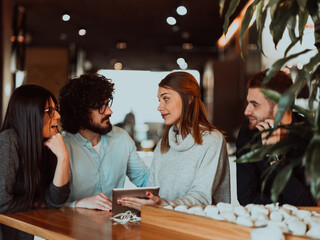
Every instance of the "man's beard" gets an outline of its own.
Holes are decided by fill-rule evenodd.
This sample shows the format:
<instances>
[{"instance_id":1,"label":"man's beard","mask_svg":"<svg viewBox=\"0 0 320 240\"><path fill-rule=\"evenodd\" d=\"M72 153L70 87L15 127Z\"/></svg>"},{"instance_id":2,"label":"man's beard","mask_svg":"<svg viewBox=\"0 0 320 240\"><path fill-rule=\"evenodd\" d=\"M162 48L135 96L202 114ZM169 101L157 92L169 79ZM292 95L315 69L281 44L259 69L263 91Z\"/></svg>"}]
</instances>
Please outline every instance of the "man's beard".
<instances>
[{"instance_id":1,"label":"man's beard","mask_svg":"<svg viewBox=\"0 0 320 240\"><path fill-rule=\"evenodd\" d=\"M267 119L274 119L273 111L273 107L270 107L268 114L269 115L264 116L260 118L256 118L253 114L253 116L246 116L249 117L253 117L255 118L255 122L253 123L249 122L249 127L252 131L253 130L255 129L257 124L261 122L263 122Z\"/></svg>"},{"instance_id":2,"label":"man's beard","mask_svg":"<svg viewBox=\"0 0 320 240\"><path fill-rule=\"evenodd\" d=\"M109 122L108 122L106 127L103 127L99 124L92 123L92 121L90 121L85 128L91 131L99 134L104 135L108 133L112 130L112 124ZM111 115L108 115L104 117L101 121L101 123L104 121L109 119Z\"/></svg>"}]
</instances>

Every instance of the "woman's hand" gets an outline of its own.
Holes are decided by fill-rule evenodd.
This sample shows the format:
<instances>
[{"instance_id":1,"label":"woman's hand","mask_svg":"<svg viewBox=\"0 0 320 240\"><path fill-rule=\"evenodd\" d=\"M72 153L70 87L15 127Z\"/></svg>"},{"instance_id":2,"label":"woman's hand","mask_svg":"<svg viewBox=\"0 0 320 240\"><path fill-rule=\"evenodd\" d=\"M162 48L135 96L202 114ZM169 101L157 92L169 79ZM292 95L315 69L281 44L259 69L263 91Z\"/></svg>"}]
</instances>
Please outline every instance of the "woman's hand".
<instances>
[{"instance_id":1,"label":"woman's hand","mask_svg":"<svg viewBox=\"0 0 320 240\"><path fill-rule=\"evenodd\" d=\"M62 161L70 158L62 136L59 132L48 139L44 144L46 146L56 155L58 161Z\"/></svg>"},{"instance_id":2,"label":"woman's hand","mask_svg":"<svg viewBox=\"0 0 320 240\"><path fill-rule=\"evenodd\" d=\"M128 197L124 197L121 199L117 201L117 203L122 205L123 206L133 208L139 210L141 210L141 206L144 205L159 205L162 203L162 199L159 197L149 192L147 192L146 195L149 199L145 199Z\"/></svg>"},{"instance_id":3,"label":"woman's hand","mask_svg":"<svg viewBox=\"0 0 320 240\"><path fill-rule=\"evenodd\" d=\"M57 163L55 171L53 180L53 184L58 187L62 187L63 186L69 182L69 155L62 136L59 132L48 139L44 144L46 146L56 155L57 159Z\"/></svg>"}]
</instances>

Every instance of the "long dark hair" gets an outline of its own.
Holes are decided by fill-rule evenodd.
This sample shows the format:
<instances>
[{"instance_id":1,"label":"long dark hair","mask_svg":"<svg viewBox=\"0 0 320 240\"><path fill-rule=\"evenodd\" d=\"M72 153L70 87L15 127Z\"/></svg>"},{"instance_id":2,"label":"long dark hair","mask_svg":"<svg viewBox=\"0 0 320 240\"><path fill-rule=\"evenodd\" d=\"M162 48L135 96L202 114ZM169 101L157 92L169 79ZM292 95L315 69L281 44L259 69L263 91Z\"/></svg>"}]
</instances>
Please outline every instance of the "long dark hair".
<instances>
[{"instance_id":1,"label":"long dark hair","mask_svg":"<svg viewBox=\"0 0 320 240\"><path fill-rule=\"evenodd\" d=\"M50 105L50 98L56 103L54 95L47 90L39 86L33 85L24 85L16 88L10 99L4 121L3 125L0 131L1 132L7 129L13 129L16 133L18 137L18 141L19 167L17 177L24 175L22 180L24 185L23 195L19 196L15 196L19 203L20 207L32 207L36 202L39 206L44 202L45 190L47 188L48 182L47 177L51 174L47 172L48 166L51 162L47 158L49 155L52 159L53 153L49 150L44 148L43 129L43 123L44 111L47 101Z\"/></svg>"},{"instance_id":2,"label":"long dark hair","mask_svg":"<svg viewBox=\"0 0 320 240\"><path fill-rule=\"evenodd\" d=\"M159 87L170 89L176 91L180 95L182 102L182 116L180 119L180 125L182 137L185 138L190 132L193 137L196 144L202 144L202 139L201 135L203 131L212 131L218 129L208 121L205 107L201 99L201 94L200 87L198 83L194 77L190 74L186 72L172 72L165 77L159 84ZM169 151L169 143L168 136L169 130L172 125L166 125L163 134L161 142L161 152L163 153ZM191 103L189 105L190 99Z\"/></svg>"}]
</instances>

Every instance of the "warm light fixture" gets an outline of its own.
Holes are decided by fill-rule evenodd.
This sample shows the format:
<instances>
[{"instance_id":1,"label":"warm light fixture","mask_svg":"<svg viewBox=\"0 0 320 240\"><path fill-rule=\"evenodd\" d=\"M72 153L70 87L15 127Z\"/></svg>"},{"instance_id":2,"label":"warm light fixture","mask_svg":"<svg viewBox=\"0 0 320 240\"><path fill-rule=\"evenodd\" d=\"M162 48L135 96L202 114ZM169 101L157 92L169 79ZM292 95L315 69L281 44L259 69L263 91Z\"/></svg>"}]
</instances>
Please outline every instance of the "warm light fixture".
<instances>
[{"instance_id":1,"label":"warm light fixture","mask_svg":"<svg viewBox=\"0 0 320 240\"><path fill-rule=\"evenodd\" d=\"M236 32L238 29L240 25L240 18L236 18L229 27L226 35L223 34L219 39L218 42L218 46L220 47L224 47L229 42L232 37Z\"/></svg>"},{"instance_id":2,"label":"warm light fixture","mask_svg":"<svg viewBox=\"0 0 320 240\"><path fill-rule=\"evenodd\" d=\"M122 68L122 63L120 62L116 62L114 65L114 69L117 70L121 70Z\"/></svg>"},{"instance_id":3,"label":"warm light fixture","mask_svg":"<svg viewBox=\"0 0 320 240\"><path fill-rule=\"evenodd\" d=\"M189 50L193 49L193 44L191 43L184 43L183 42L182 47L184 50Z\"/></svg>"},{"instance_id":4,"label":"warm light fixture","mask_svg":"<svg viewBox=\"0 0 320 240\"><path fill-rule=\"evenodd\" d=\"M125 42L117 42L116 44L116 48L119 49L126 49L127 47L127 43Z\"/></svg>"},{"instance_id":5,"label":"warm light fixture","mask_svg":"<svg viewBox=\"0 0 320 240\"><path fill-rule=\"evenodd\" d=\"M224 34L219 38L218 42L218 46L222 48L225 47L230 40L233 36L240 28L240 24L242 21L244 16L247 9L254 1L255 0L251 0L247 2L247 3L241 11L238 17L236 17L229 27L226 35ZM256 11L255 11L251 20L249 24L250 27L254 22L256 18Z\"/></svg>"},{"instance_id":6,"label":"warm light fixture","mask_svg":"<svg viewBox=\"0 0 320 240\"><path fill-rule=\"evenodd\" d=\"M173 17L171 16L166 19L166 20L169 25L175 25L176 23L176 19Z\"/></svg>"},{"instance_id":7,"label":"warm light fixture","mask_svg":"<svg viewBox=\"0 0 320 240\"><path fill-rule=\"evenodd\" d=\"M182 6L179 6L176 10L176 11L179 15L183 16L187 14L187 10L186 7Z\"/></svg>"}]
</instances>

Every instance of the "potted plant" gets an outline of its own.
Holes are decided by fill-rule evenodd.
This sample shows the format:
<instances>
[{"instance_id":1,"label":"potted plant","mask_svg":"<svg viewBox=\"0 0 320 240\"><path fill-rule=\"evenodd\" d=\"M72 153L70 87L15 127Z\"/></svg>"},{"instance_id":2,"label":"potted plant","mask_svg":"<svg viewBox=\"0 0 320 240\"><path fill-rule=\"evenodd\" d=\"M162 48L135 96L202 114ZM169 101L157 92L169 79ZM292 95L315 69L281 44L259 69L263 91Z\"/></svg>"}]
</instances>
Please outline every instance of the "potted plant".
<instances>
[{"instance_id":1,"label":"potted plant","mask_svg":"<svg viewBox=\"0 0 320 240\"><path fill-rule=\"evenodd\" d=\"M305 167L305 174L310 182L311 192L316 199L320 200L320 109L318 92L320 87L320 4L318 0L254 0L247 9L242 21L239 40L240 49L242 49L242 44L243 38L249 27L254 11L256 11L256 25L259 37L257 44L260 50L263 54L262 45L262 32L264 28L269 27L275 47L282 38L285 30L287 28L291 42L286 49L283 57L273 63L267 72L264 81L266 83L289 61L301 55L308 53L312 49L307 49L291 55L289 53L293 46L302 41L304 32L308 18L311 17L314 24L314 36L316 53L297 75L293 85L282 95L271 90L266 89L262 90L265 96L278 103L278 111L276 115L274 128L269 131L271 132L280 127L279 123L285 111L290 108L302 114L309 120L310 124L297 125L287 128L292 133L301 133L299 138L291 137L283 140L276 144L269 146L254 146L254 149L237 160L239 162L248 162L261 161L266 154L272 155L276 154L280 155L293 148L299 146L303 152L303 156L293 160L284 168L278 173L273 182L271 193L272 200L276 202L280 193L281 193L290 177L294 167L301 164ZM309 101L309 109L305 109L294 104L294 100L303 87L308 86L310 90ZM239 4L240 0L231 0L225 15L223 30L226 34L229 24L229 19L236 9ZM225 0L220 0L220 14L224 11ZM271 22L269 26L265 26L266 21L266 17L269 12L271 18ZM272 165L269 170L272 171ZM298 31L294 30L298 27Z\"/></svg>"}]
</instances>

